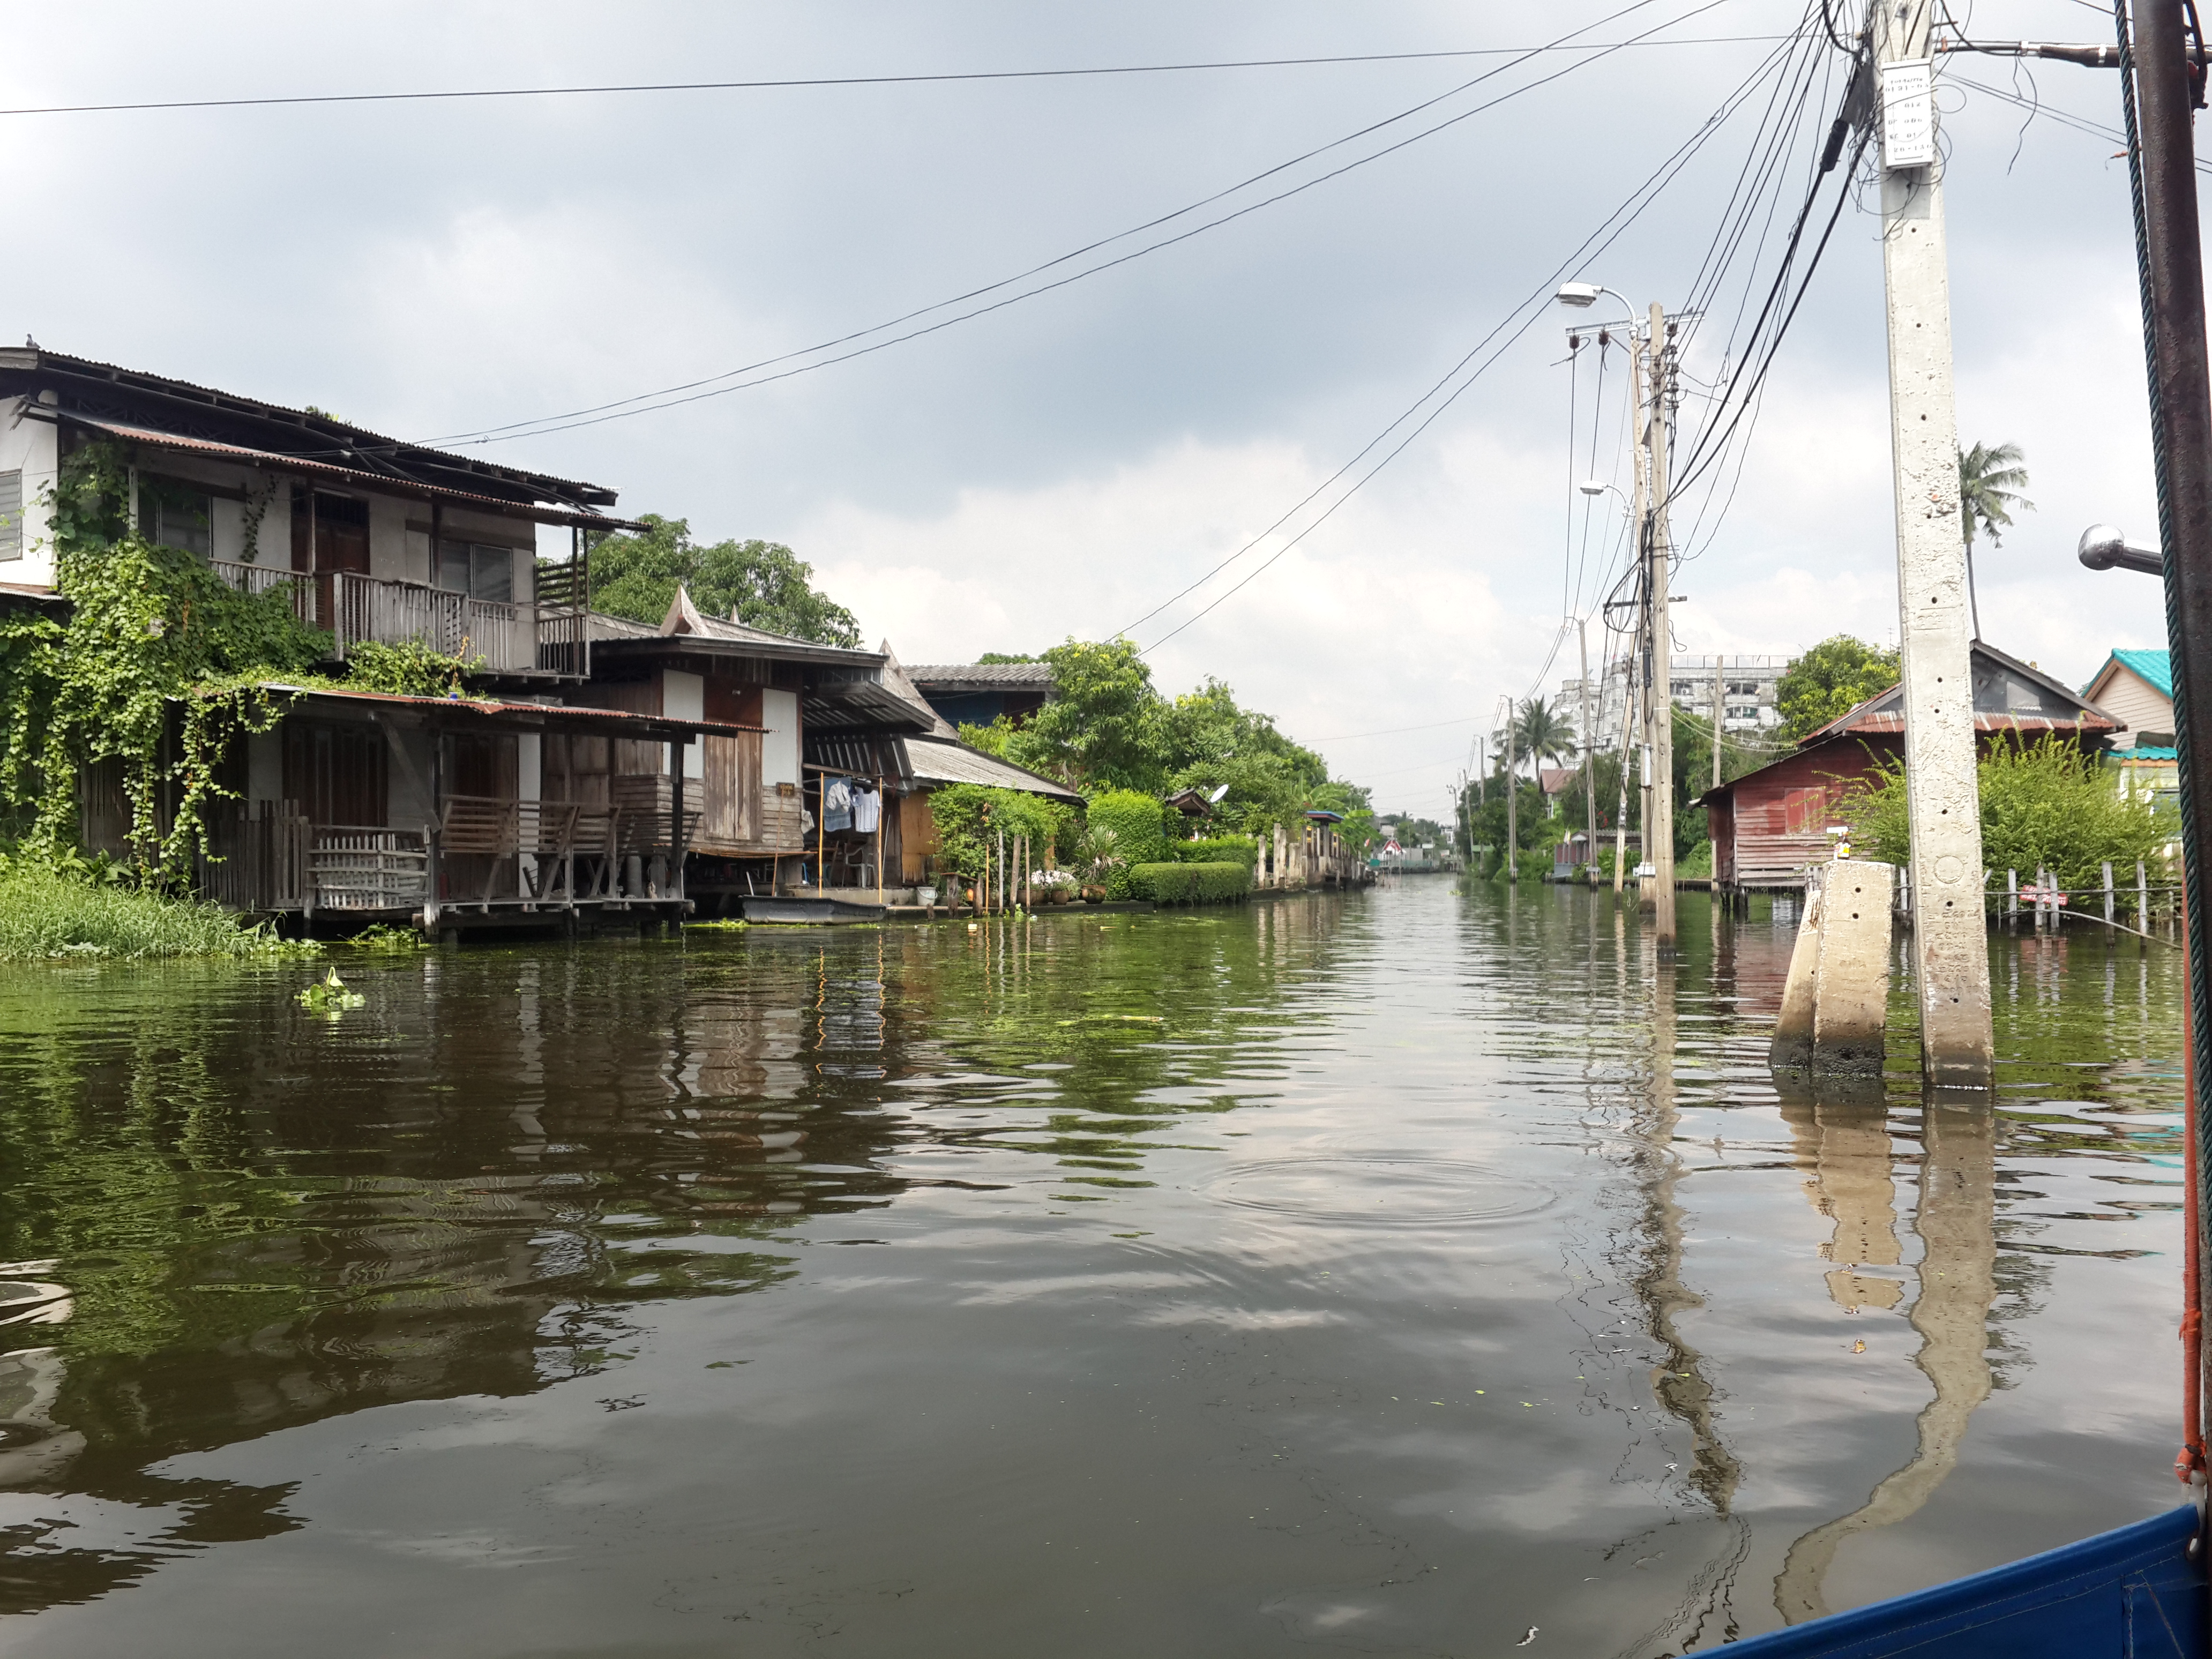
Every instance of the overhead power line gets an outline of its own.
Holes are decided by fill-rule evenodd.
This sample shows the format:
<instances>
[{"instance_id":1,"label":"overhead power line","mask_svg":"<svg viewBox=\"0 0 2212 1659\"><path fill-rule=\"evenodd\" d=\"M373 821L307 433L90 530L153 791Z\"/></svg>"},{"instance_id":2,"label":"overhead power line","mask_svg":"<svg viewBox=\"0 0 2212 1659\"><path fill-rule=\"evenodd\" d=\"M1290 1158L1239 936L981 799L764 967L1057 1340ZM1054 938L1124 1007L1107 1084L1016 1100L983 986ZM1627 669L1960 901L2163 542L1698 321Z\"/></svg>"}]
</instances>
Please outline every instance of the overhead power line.
<instances>
[{"instance_id":1,"label":"overhead power line","mask_svg":"<svg viewBox=\"0 0 2212 1659\"><path fill-rule=\"evenodd\" d=\"M591 426L769 384L879 351L1056 290L1240 219L1382 158L1594 63L1626 43L1598 49L1571 64L1270 196L1126 252L933 322L920 319L1016 287L1127 239L1164 228L1317 158L1413 118L1588 32L1654 5L1658 0L1632 0L1632 3L1430 98L1297 155L1177 209L1086 244L1012 276L823 342L692 380L567 412L420 440L428 445L483 445ZM1643 40L1713 9L1727 0L1708 0L1631 39ZM911 323L921 325L883 340L870 338Z\"/></svg>"},{"instance_id":2,"label":"overhead power line","mask_svg":"<svg viewBox=\"0 0 2212 1659\"><path fill-rule=\"evenodd\" d=\"M0 108L0 117L18 117L611 95L934 84L1136 76L1248 69L1301 67L1522 56L1538 52L1613 51L1626 46L1690 46L1771 41L1775 35L1737 35L1613 43L1548 44L1530 47L1499 47L1023 70L688 82L581 84L541 87L435 89L132 101Z\"/></svg>"},{"instance_id":3,"label":"overhead power line","mask_svg":"<svg viewBox=\"0 0 2212 1659\"><path fill-rule=\"evenodd\" d=\"M1460 398L1544 313L1560 277L1618 240L1784 58L1780 51L1770 53L1675 151L1670 155L1591 233L1451 368L1357 453L1278 520L1181 592L1118 632L1125 634L1209 581L1247 554L1342 478L1411 421L1416 424L1298 532L1245 575L1183 621L1140 649L1147 655L1243 588L1320 527Z\"/></svg>"}]
</instances>

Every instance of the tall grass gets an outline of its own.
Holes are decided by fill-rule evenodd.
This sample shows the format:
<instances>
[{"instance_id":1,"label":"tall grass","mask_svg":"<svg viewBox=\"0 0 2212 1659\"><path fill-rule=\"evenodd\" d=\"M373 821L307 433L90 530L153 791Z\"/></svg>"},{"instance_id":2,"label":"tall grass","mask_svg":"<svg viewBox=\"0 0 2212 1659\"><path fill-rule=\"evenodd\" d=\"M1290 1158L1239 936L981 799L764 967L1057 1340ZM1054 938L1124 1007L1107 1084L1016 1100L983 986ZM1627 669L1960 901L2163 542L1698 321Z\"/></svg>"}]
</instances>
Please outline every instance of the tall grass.
<instances>
[{"instance_id":1,"label":"tall grass","mask_svg":"<svg viewBox=\"0 0 2212 1659\"><path fill-rule=\"evenodd\" d=\"M99 959L136 960L160 957L257 955L283 948L269 929L241 927L235 917L212 904L168 897L132 888L100 884L26 863L0 862L0 962Z\"/></svg>"}]
</instances>

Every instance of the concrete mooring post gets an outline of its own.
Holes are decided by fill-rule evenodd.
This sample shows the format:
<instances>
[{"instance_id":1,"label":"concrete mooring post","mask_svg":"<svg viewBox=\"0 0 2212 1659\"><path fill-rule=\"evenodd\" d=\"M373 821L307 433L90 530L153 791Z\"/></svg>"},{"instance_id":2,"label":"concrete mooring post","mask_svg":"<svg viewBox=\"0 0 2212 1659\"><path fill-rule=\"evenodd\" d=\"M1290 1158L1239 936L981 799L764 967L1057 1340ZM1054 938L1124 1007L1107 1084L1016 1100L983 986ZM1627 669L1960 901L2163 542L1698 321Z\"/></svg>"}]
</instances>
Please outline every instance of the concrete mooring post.
<instances>
[{"instance_id":1,"label":"concrete mooring post","mask_svg":"<svg viewBox=\"0 0 2212 1659\"><path fill-rule=\"evenodd\" d=\"M1806 907L1785 983L1782 1006L1770 1050L1770 1063L1776 1070L1839 1078L1878 1076L1882 1071L1893 922L1894 866L1869 860L1839 860L1810 872Z\"/></svg>"},{"instance_id":2,"label":"concrete mooring post","mask_svg":"<svg viewBox=\"0 0 2212 1659\"><path fill-rule=\"evenodd\" d=\"M1880 81L1883 229L1911 866L1916 878L1911 927L1921 1019L1923 1076L1934 1085L1986 1089L1992 1084L1994 1042L1981 887L1982 858L1948 282L1948 262L1930 58L1934 0L1906 0L1874 9Z\"/></svg>"}]
</instances>

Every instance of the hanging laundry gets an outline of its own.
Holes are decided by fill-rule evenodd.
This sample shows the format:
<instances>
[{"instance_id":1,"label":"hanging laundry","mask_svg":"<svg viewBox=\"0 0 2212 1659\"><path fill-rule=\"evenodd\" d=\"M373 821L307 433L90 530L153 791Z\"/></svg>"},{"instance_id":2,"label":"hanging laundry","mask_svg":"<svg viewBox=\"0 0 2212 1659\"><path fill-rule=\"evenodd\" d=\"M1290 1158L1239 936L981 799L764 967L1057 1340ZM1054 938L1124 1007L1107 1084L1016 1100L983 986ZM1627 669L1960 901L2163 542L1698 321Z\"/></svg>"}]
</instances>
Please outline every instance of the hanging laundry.
<instances>
[{"instance_id":1,"label":"hanging laundry","mask_svg":"<svg viewBox=\"0 0 2212 1659\"><path fill-rule=\"evenodd\" d=\"M877 791L869 787L856 786L853 793L853 828L856 833L872 834L878 830L879 823L880 798Z\"/></svg>"},{"instance_id":2,"label":"hanging laundry","mask_svg":"<svg viewBox=\"0 0 2212 1659\"><path fill-rule=\"evenodd\" d=\"M830 781L824 787L823 801L824 805L823 826L828 832L849 831L853 823L853 792L850 785L842 779Z\"/></svg>"}]
</instances>

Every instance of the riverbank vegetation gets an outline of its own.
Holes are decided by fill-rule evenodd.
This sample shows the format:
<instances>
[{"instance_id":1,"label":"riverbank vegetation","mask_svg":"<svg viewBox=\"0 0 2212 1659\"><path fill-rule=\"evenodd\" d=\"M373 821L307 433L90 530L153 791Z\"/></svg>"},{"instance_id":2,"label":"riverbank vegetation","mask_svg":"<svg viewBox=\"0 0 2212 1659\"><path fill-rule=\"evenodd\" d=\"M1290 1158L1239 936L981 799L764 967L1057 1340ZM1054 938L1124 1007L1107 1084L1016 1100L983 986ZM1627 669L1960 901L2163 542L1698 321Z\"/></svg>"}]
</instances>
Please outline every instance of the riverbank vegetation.
<instances>
[{"instance_id":1,"label":"riverbank vegetation","mask_svg":"<svg viewBox=\"0 0 2212 1659\"><path fill-rule=\"evenodd\" d=\"M267 928L241 927L236 917L216 906L119 882L105 882L35 862L12 860L0 864L0 963L118 960L131 961L187 957L253 957L301 949L283 944Z\"/></svg>"},{"instance_id":2,"label":"riverbank vegetation","mask_svg":"<svg viewBox=\"0 0 2212 1659\"><path fill-rule=\"evenodd\" d=\"M2054 872L2060 888L2094 888L2102 883L2102 865L2109 860L2124 888L2131 889L2137 860L2160 872L2166 846L2179 832L2175 808L2121 790L2117 770L2071 744L2048 738L2033 744L1996 746L1978 764L1984 866L1996 873L1991 898L2002 897L2002 872L2014 871L2024 883L2043 868ZM1841 814L1852 826L1855 851L1862 856L1902 866L1909 860L1906 782L1901 761L1891 760L1874 784L1846 799Z\"/></svg>"},{"instance_id":3,"label":"riverbank vegetation","mask_svg":"<svg viewBox=\"0 0 2212 1659\"><path fill-rule=\"evenodd\" d=\"M1090 819L1098 824L1101 800L1114 791L1139 794L1155 817L1162 797L1188 788L1213 798L1212 825L1247 836L1268 835L1279 824L1298 836L1309 809L1341 813L1340 836L1362 854L1374 844L1374 818L1367 790L1330 776L1323 757L1282 733L1271 715L1240 705L1231 687L1212 678L1193 692L1169 698L1153 686L1150 667L1126 638L1098 642L1070 640L1030 659L993 653L997 660L1040 660L1053 670L1054 696L1020 726L1003 717L988 726L963 726L963 739L1013 763L1066 783L1091 800ZM1126 848L1121 854L1128 863L1144 862Z\"/></svg>"}]
</instances>

